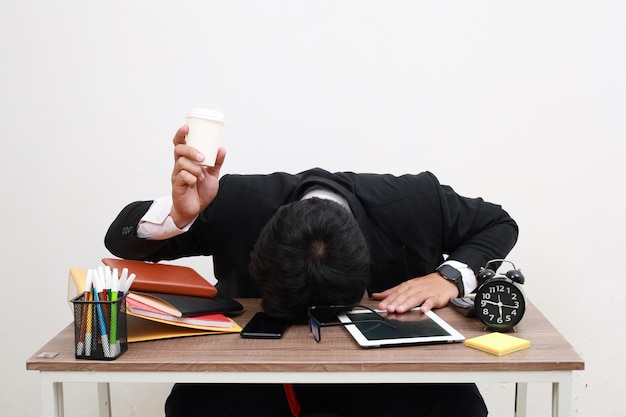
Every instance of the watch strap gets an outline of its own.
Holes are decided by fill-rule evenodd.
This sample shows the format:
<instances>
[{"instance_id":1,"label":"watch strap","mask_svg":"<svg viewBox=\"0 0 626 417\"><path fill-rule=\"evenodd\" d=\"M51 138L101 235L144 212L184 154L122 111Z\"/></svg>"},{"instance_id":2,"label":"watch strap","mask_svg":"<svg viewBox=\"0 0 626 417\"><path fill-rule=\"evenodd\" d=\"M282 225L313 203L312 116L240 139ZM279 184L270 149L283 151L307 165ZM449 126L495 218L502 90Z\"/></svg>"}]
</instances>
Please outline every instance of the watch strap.
<instances>
[{"instance_id":1,"label":"watch strap","mask_svg":"<svg viewBox=\"0 0 626 417\"><path fill-rule=\"evenodd\" d=\"M465 293L463 280L462 273L457 269L452 266L447 264L443 264L435 270L440 273L444 278L456 284L458 291L458 297L463 297Z\"/></svg>"}]
</instances>

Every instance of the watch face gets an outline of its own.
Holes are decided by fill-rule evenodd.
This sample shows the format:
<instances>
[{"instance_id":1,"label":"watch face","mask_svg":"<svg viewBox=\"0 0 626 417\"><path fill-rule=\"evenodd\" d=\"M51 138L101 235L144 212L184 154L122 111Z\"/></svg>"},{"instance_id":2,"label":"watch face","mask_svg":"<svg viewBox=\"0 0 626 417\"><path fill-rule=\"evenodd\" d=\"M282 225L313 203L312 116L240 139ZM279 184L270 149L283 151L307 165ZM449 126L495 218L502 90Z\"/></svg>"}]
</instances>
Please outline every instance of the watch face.
<instances>
[{"instance_id":1,"label":"watch face","mask_svg":"<svg viewBox=\"0 0 626 417\"><path fill-rule=\"evenodd\" d=\"M477 291L475 301L475 312L477 317L490 328L495 329L507 329L511 328L520 322L524 314L526 305L525 298L522 290L516 284L505 278L495 278L484 283Z\"/></svg>"}]
</instances>

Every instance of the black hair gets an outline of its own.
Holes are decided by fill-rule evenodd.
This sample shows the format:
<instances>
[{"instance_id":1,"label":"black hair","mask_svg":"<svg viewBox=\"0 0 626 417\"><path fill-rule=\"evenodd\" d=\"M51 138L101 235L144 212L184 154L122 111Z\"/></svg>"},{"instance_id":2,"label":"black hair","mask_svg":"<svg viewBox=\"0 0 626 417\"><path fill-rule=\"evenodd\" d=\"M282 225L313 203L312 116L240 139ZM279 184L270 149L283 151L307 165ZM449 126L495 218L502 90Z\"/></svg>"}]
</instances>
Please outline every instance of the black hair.
<instances>
[{"instance_id":1,"label":"black hair","mask_svg":"<svg viewBox=\"0 0 626 417\"><path fill-rule=\"evenodd\" d=\"M365 240L356 221L350 212L336 202L317 198L311 198L294 202L281 207L266 225L259 236L251 255L250 274L256 281L263 300L263 308L270 315L286 319L294 323L306 321L306 309L313 305L353 304L360 301L365 291L369 276L369 251Z\"/></svg>"}]
</instances>

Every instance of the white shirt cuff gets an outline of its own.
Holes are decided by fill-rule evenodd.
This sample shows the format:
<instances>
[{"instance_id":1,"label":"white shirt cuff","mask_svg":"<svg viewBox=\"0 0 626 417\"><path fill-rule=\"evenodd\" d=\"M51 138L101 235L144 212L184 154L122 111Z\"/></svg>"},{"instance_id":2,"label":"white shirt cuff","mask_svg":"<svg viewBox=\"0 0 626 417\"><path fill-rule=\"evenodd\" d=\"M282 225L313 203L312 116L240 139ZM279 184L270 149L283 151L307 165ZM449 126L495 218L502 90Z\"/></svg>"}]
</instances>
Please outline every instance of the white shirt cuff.
<instances>
[{"instance_id":1,"label":"white shirt cuff","mask_svg":"<svg viewBox=\"0 0 626 417\"><path fill-rule=\"evenodd\" d=\"M195 220L191 222L181 229L178 228L169 214L172 207L172 201L171 196L165 196L154 200L149 209L140 221L137 230L137 236L141 238L153 240L162 240L177 236L188 231Z\"/></svg>"},{"instance_id":2,"label":"white shirt cuff","mask_svg":"<svg viewBox=\"0 0 626 417\"><path fill-rule=\"evenodd\" d=\"M467 296L473 292L478 286L477 279L472 269L465 264L459 261L451 260L447 260L441 265L449 265L461 272L464 286L465 295L459 295L460 297Z\"/></svg>"}]
</instances>

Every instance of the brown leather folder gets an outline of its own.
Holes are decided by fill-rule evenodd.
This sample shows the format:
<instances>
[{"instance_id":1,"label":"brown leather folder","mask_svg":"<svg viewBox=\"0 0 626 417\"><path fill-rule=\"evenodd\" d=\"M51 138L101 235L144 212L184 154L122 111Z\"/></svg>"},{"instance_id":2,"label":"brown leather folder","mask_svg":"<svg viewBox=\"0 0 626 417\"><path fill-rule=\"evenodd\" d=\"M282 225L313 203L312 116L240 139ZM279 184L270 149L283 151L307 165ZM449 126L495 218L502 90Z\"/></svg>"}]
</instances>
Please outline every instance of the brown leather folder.
<instances>
[{"instance_id":1,"label":"brown leather folder","mask_svg":"<svg viewBox=\"0 0 626 417\"><path fill-rule=\"evenodd\" d=\"M132 285L131 290L138 291L154 292L203 297L215 297L217 293L217 289L208 281L190 267L175 265L114 258L103 258L101 261L112 269L117 268L120 274L124 267L128 269L128 274L134 273L136 277Z\"/></svg>"}]
</instances>

